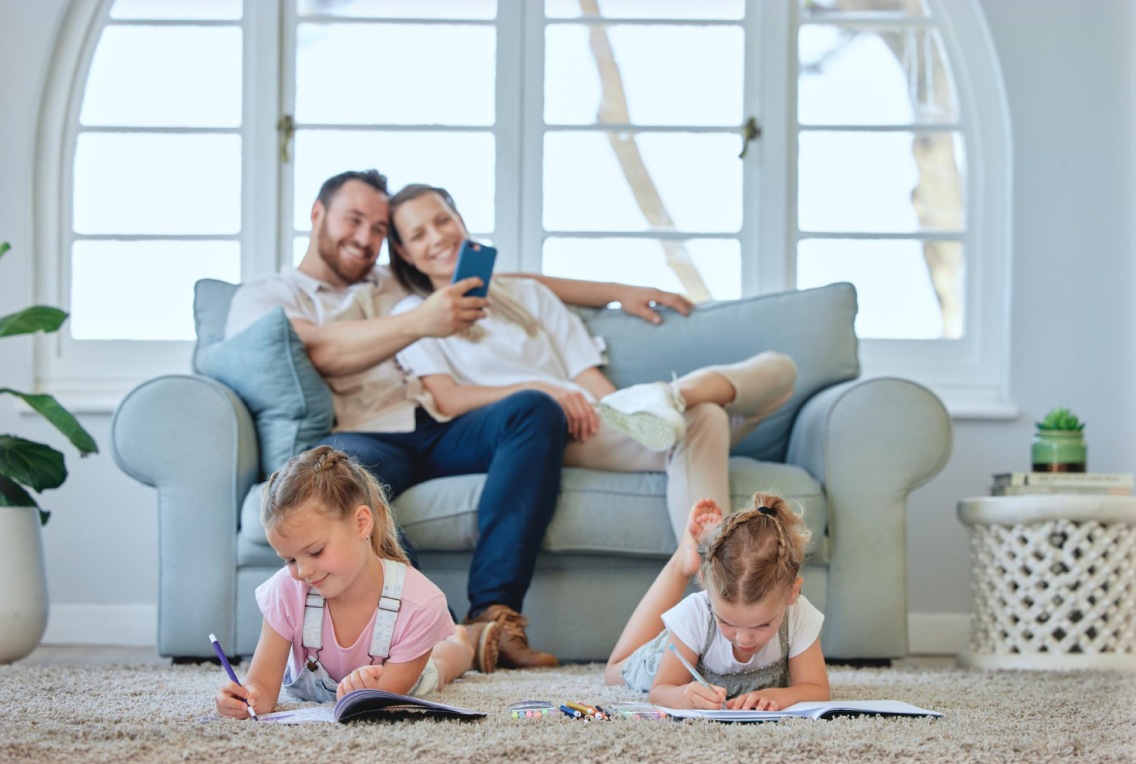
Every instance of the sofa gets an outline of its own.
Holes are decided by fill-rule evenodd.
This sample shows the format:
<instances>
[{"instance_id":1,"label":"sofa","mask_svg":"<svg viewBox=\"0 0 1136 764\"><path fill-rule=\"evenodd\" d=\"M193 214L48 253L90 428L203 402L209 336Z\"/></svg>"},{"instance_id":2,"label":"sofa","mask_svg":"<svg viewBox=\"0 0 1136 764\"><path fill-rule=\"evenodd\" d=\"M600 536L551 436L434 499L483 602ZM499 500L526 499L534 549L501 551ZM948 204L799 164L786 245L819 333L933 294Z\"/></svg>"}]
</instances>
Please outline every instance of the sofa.
<instances>
[{"instance_id":1,"label":"sofa","mask_svg":"<svg viewBox=\"0 0 1136 764\"><path fill-rule=\"evenodd\" d=\"M827 615L820 638L828 659L899 659L907 654L906 502L909 493L935 476L948 460L952 442L951 420L940 400L923 386L897 378L860 379L855 331L856 293L851 284L702 305L687 318L668 312L658 327L613 309L578 309L591 333L604 336L609 360L604 370L617 386L662 379L713 363L733 362L765 350L783 351L797 361L798 377L793 398L733 450L729 468L734 507L742 506L757 491L774 491L796 503L813 533L804 570L804 595ZM290 379L288 371L257 383L246 351L229 354L247 364L224 374L208 367L209 349L220 346L234 284L205 280L197 285L195 304L198 337L193 374L164 376L140 384L119 405L110 427L114 459L127 474L157 489L159 567L157 647L161 655L196 659L213 654L205 635L213 631L231 654L252 655L262 625L253 590L279 569L281 562L267 543L258 515L261 481L291 452L300 450L330 424L309 416L320 408L317 377L298 407L271 415L265 410L283 395L257 386ZM534 580L524 604L532 644L567 661L605 660L627 618L676 546L665 506L665 474L621 473L565 468L556 512L540 551ZM409 489L393 501L398 522L416 548L421 570L442 589L459 616L466 611L466 577L477 532L475 513L484 475L435 479ZM288 370L309 363L290 326L280 318L281 353L293 353ZM307 430L289 418L308 416Z\"/></svg>"}]
</instances>

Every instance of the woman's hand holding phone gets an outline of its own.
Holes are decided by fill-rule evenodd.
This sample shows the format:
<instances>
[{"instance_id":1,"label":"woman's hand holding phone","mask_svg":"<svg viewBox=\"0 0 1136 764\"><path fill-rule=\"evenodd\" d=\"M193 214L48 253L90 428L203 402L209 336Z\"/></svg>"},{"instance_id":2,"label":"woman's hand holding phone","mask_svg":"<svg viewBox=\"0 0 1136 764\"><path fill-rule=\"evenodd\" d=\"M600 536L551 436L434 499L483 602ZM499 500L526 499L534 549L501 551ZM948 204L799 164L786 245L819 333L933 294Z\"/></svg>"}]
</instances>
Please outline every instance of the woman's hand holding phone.
<instances>
[{"instance_id":1,"label":"woman's hand holding phone","mask_svg":"<svg viewBox=\"0 0 1136 764\"><path fill-rule=\"evenodd\" d=\"M484 284L480 277L469 277L434 292L414 311L419 315L421 336L444 337L450 336L468 327L486 315L485 311L489 303L486 298L462 296L468 291Z\"/></svg>"}]
</instances>

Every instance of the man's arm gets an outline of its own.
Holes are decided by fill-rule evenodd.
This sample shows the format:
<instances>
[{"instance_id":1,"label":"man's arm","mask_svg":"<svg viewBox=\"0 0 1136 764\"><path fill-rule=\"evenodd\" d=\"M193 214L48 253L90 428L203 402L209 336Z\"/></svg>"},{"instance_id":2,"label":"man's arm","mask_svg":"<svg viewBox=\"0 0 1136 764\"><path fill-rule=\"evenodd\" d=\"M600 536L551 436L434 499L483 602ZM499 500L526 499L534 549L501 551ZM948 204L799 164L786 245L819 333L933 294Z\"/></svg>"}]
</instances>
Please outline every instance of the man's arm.
<instances>
[{"instance_id":1,"label":"man's arm","mask_svg":"<svg viewBox=\"0 0 1136 764\"><path fill-rule=\"evenodd\" d=\"M395 356L401 350L421 338L450 336L484 317L488 301L482 298L461 296L483 282L474 276L435 292L419 306L405 313L352 321L342 321L321 325L293 318L292 323L305 346L313 364L323 377L345 376L368 369Z\"/></svg>"},{"instance_id":2,"label":"man's arm","mask_svg":"<svg viewBox=\"0 0 1136 764\"><path fill-rule=\"evenodd\" d=\"M560 300L566 303L583 307L603 307L613 302L619 302L625 312L639 317L653 324L662 323L662 317L652 309L657 305L665 305L685 316L693 309L694 304L680 295L649 287L640 287L612 282L597 282L560 278L528 273L502 274L516 278L532 278L538 280L555 293Z\"/></svg>"}]
</instances>

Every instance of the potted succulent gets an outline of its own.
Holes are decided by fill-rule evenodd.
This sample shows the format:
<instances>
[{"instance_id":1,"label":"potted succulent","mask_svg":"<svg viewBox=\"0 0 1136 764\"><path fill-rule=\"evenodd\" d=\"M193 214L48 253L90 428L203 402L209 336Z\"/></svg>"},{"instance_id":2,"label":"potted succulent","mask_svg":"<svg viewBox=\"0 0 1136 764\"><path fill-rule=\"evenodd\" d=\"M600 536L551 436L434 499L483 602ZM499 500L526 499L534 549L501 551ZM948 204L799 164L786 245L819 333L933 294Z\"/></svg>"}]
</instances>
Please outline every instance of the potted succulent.
<instances>
[{"instance_id":1,"label":"potted succulent","mask_svg":"<svg viewBox=\"0 0 1136 764\"><path fill-rule=\"evenodd\" d=\"M1066 408L1053 408L1042 421L1037 423L1037 430L1032 443L1032 470L1036 472L1085 472L1087 467L1087 448L1083 436L1084 423Z\"/></svg>"},{"instance_id":2,"label":"potted succulent","mask_svg":"<svg viewBox=\"0 0 1136 764\"><path fill-rule=\"evenodd\" d=\"M28 489L37 493L61 486L67 475L63 454L46 445L8 434L0 434L0 581L5 582L0 589L0 663L11 662L27 655L37 646L46 627L48 603L40 527L48 521L49 512L41 508ZM97 452L96 442L51 395L25 393L0 385L0 394L8 394L21 399L67 437L83 456ZM58 330L67 317L66 313L54 307L34 306L0 318L0 337ZM11 247L6 243L0 243L0 258Z\"/></svg>"}]
</instances>

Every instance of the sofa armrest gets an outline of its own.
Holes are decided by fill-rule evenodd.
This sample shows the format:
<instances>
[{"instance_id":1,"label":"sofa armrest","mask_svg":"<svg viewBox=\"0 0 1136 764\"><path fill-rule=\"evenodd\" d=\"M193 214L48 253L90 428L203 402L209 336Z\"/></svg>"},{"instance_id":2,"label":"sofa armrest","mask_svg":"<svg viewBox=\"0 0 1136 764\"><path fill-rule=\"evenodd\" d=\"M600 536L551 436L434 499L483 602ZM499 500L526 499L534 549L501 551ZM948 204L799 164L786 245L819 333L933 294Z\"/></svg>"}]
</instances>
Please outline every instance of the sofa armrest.
<instances>
[{"instance_id":1,"label":"sofa armrest","mask_svg":"<svg viewBox=\"0 0 1136 764\"><path fill-rule=\"evenodd\" d=\"M180 375L155 378L132 390L117 408L111 424L112 455L124 473L158 490L159 535L158 652L165 656L206 656L212 653L205 635L216 632L223 644L235 645L237 538L241 502L259 474L256 431L247 408L231 389L207 377Z\"/></svg>"},{"instance_id":2,"label":"sofa armrest","mask_svg":"<svg viewBox=\"0 0 1136 764\"><path fill-rule=\"evenodd\" d=\"M791 433L786 461L802 467L819 480L827 495L829 544L829 567L824 650L827 658L901 658L907 654L907 616L906 505L908 494L937 475L950 457L953 436L950 417L941 401L929 389L903 379L881 378L848 382L825 389L804 404Z\"/></svg>"}]
</instances>

